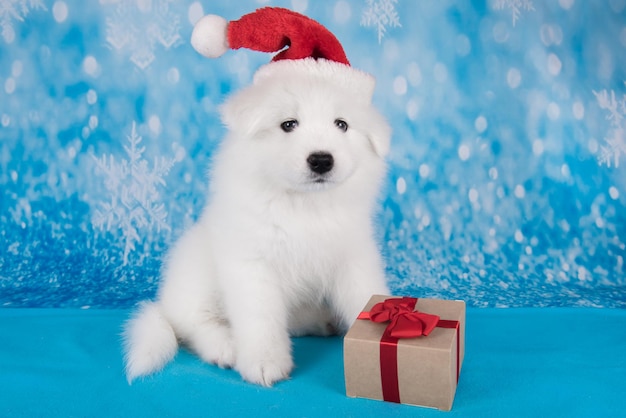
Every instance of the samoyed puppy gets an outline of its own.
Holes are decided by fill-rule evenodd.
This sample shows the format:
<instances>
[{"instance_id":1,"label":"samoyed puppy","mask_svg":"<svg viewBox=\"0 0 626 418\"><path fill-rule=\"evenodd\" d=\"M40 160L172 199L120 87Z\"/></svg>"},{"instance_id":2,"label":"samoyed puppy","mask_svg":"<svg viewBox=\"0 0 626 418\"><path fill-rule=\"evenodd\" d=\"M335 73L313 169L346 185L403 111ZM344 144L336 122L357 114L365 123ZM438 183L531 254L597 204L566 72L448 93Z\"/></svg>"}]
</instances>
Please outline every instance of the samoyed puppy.
<instances>
[{"instance_id":1,"label":"samoyed puppy","mask_svg":"<svg viewBox=\"0 0 626 418\"><path fill-rule=\"evenodd\" d=\"M372 294L388 294L382 260L374 237L373 216L380 187L386 171L384 158L389 148L391 131L387 123L370 103L374 82L369 75L352 68L320 59L275 61L259 69L252 84L228 99L221 109L221 117L229 132L214 156L206 206L198 222L181 237L169 254L155 301L143 302L125 326L124 335L127 381L159 370L175 355L180 341L206 362L236 369L246 381L266 386L288 377L293 367L290 336L308 334L327 335L346 331Z\"/></svg>"}]
</instances>

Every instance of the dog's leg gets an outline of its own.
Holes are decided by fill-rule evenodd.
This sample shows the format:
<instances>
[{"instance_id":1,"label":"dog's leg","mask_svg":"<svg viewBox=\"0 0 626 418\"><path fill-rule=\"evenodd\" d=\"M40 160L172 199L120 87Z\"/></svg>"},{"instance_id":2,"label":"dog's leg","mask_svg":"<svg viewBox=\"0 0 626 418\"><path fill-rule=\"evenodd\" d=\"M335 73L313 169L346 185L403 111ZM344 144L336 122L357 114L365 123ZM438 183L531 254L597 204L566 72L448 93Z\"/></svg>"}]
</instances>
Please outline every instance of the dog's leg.
<instances>
[{"instance_id":1,"label":"dog's leg","mask_svg":"<svg viewBox=\"0 0 626 418\"><path fill-rule=\"evenodd\" d=\"M235 360L235 353L231 334L219 291L215 280L212 259L208 250L206 232L202 224L197 224L185 233L173 249L169 257L162 285L159 291L159 299L164 313L176 331L178 337L205 361L223 367L233 367Z\"/></svg>"},{"instance_id":2,"label":"dog's leg","mask_svg":"<svg viewBox=\"0 0 626 418\"><path fill-rule=\"evenodd\" d=\"M228 286L223 286L226 306L236 349L236 359L235 368L247 381L265 386L270 386L277 381L287 378L293 367L290 338L288 333L287 310L280 288L272 271L261 261L225 260L221 265L225 269L220 272L220 279L229 281Z\"/></svg>"},{"instance_id":3,"label":"dog's leg","mask_svg":"<svg viewBox=\"0 0 626 418\"><path fill-rule=\"evenodd\" d=\"M235 362L235 353L230 328L227 321L222 318L216 317L207 312L203 313L197 312L195 318L185 325L185 330L180 332L185 343L203 360L208 363L215 364L223 368L229 368L234 366Z\"/></svg>"},{"instance_id":4,"label":"dog's leg","mask_svg":"<svg viewBox=\"0 0 626 418\"><path fill-rule=\"evenodd\" d=\"M332 305L337 315L340 319L340 330L345 333L355 320L373 294L388 295L389 291L379 257L376 252L345 258L351 262L346 263L338 276L332 289L331 300Z\"/></svg>"}]
</instances>

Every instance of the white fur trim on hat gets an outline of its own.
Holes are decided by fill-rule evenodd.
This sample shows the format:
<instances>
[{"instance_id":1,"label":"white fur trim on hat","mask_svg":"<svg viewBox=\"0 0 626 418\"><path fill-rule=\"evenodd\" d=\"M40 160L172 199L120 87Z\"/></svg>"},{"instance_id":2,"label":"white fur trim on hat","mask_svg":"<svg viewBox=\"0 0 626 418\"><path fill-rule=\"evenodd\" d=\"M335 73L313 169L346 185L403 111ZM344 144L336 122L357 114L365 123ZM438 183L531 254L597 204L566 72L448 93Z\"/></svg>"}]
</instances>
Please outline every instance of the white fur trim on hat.
<instances>
[{"instance_id":1,"label":"white fur trim on hat","mask_svg":"<svg viewBox=\"0 0 626 418\"><path fill-rule=\"evenodd\" d=\"M367 104L371 103L375 87L375 78L371 75L365 72L344 64L324 59L305 58L296 60L282 60L269 63L260 67L254 75L254 84L259 84L268 79L284 79L296 76L299 77L303 75L310 77L326 80L348 90L356 100Z\"/></svg>"},{"instance_id":2,"label":"white fur trim on hat","mask_svg":"<svg viewBox=\"0 0 626 418\"><path fill-rule=\"evenodd\" d=\"M191 38L191 44L196 51L205 57L214 58L218 57L225 53L229 48L227 34L228 22L223 17L215 15L206 15L197 22L194 27Z\"/></svg>"}]
</instances>

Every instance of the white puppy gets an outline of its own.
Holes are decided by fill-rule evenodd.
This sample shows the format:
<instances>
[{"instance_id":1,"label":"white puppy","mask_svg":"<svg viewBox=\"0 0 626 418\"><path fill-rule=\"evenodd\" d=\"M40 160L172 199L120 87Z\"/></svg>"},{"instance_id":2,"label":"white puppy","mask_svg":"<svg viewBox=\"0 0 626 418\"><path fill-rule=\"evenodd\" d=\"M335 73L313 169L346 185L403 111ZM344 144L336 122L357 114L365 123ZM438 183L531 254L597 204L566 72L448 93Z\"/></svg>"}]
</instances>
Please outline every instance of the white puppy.
<instances>
[{"instance_id":1,"label":"white puppy","mask_svg":"<svg viewBox=\"0 0 626 418\"><path fill-rule=\"evenodd\" d=\"M388 294L382 262L373 234L372 216L385 168L384 157L389 148L390 130L383 118L370 104L374 82L369 75L347 67L345 72L335 63L310 59L273 62L256 72L254 83L229 99L222 108L222 118L229 132L214 158L207 206L197 224L184 234L169 255L156 301L143 303L125 327L126 370L128 381L158 370L174 356L180 341L197 353L204 361L224 367L234 367L245 380L267 386L288 376L293 367L290 335L315 334L323 335L346 331L372 294ZM361 92L361 83L372 87Z\"/></svg>"}]
</instances>

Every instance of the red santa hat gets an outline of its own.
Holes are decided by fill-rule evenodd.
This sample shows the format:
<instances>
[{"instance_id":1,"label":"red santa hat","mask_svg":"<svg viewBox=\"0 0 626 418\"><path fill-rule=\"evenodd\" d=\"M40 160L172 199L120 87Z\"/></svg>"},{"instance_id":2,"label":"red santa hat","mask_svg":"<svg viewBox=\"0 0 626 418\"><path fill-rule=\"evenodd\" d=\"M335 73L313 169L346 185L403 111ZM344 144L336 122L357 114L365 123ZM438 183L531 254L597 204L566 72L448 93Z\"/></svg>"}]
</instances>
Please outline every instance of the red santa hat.
<instances>
[{"instance_id":1,"label":"red santa hat","mask_svg":"<svg viewBox=\"0 0 626 418\"><path fill-rule=\"evenodd\" d=\"M352 68L340 43L332 33L319 23L303 15L283 8L265 7L243 16L238 20L229 22L217 15L206 15L197 22L192 33L191 43L195 50L206 57L215 58L220 56L230 49L246 48L263 52L280 52L273 57L271 63L261 68L255 75L255 82L269 76L282 76L294 71L300 71L313 76L320 76L335 80L350 89L369 102L373 93L374 79L371 75Z\"/></svg>"}]
</instances>

